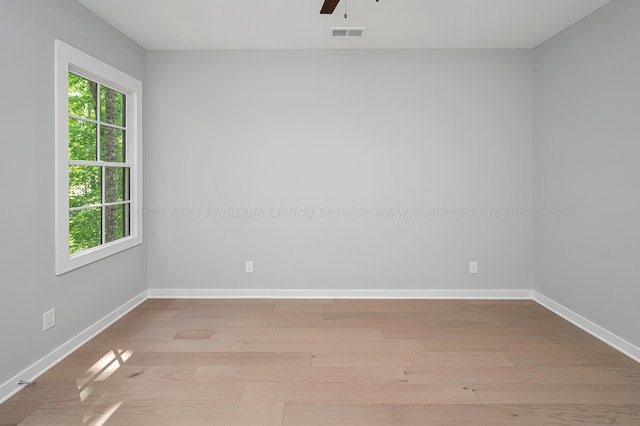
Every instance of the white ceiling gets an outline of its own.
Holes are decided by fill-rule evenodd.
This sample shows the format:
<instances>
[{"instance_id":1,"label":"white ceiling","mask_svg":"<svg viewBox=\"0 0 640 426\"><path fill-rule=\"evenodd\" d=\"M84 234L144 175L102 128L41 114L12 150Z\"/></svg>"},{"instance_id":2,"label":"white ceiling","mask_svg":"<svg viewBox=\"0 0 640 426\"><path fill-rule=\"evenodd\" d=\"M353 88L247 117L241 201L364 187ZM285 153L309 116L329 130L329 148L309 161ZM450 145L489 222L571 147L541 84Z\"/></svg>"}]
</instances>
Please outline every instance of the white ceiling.
<instances>
[{"instance_id":1,"label":"white ceiling","mask_svg":"<svg viewBox=\"0 0 640 426\"><path fill-rule=\"evenodd\" d=\"M323 0L77 0L148 50L239 49L319 49L472 48L533 48L612 0L382 0L341 0L333 15L319 15ZM332 39L329 35L331 26L365 26L367 30L363 39ZM343 18L345 1L349 19Z\"/></svg>"}]
</instances>

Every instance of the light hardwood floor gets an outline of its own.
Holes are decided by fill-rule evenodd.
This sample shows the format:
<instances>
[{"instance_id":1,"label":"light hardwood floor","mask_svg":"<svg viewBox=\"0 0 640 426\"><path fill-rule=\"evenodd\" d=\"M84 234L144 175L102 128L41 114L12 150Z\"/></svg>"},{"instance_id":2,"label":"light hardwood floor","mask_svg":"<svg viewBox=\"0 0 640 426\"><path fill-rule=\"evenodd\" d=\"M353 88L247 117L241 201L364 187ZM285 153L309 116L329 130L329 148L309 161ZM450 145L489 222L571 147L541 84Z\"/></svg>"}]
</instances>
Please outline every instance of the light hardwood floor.
<instances>
[{"instance_id":1,"label":"light hardwood floor","mask_svg":"<svg viewBox=\"0 0 640 426\"><path fill-rule=\"evenodd\" d=\"M532 301L370 300L163 300L149 300L117 322L0 407L0 425L155 425L339 426L438 425L640 425L640 365Z\"/></svg>"}]
</instances>

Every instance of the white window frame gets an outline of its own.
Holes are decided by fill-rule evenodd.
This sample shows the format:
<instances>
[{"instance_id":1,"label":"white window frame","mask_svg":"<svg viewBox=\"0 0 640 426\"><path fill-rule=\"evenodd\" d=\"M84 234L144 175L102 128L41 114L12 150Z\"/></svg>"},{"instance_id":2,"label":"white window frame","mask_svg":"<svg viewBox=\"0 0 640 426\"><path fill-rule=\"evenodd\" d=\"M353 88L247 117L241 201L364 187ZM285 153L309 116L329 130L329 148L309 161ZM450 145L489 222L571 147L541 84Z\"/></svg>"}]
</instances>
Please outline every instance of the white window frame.
<instances>
[{"instance_id":1,"label":"white window frame","mask_svg":"<svg viewBox=\"0 0 640 426\"><path fill-rule=\"evenodd\" d=\"M55 257L56 275L60 275L143 243L142 186L142 82L103 62L59 40L55 40ZM116 90L126 95L126 163L121 164L130 168L130 235L74 254L69 253L69 170L68 77L69 71Z\"/></svg>"}]
</instances>

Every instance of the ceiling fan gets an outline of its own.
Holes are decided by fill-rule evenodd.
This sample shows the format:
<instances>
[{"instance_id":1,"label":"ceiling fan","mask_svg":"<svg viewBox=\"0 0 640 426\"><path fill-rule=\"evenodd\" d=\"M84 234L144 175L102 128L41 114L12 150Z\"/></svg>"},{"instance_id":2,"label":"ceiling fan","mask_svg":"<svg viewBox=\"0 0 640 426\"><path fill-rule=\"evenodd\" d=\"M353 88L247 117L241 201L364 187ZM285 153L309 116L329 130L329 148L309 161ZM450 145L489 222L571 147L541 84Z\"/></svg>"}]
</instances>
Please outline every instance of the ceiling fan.
<instances>
[{"instance_id":1,"label":"ceiling fan","mask_svg":"<svg viewBox=\"0 0 640 426\"><path fill-rule=\"evenodd\" d=\"M320 12L320 14L332 14L337 6L340 0L325 0Z\"/></svg>"},{"instance_id":2,"label":"ceiling fan","mask_svg":"<svg viewBox=\"0 0 640 426\"><path fill-rule=\"evenodd\" d=\"M325 0L320 12L320 14L333 14L334 11L340 1L341 0ZM376 0L377 3L380 0Z\"/></svg>"}]
</instances>

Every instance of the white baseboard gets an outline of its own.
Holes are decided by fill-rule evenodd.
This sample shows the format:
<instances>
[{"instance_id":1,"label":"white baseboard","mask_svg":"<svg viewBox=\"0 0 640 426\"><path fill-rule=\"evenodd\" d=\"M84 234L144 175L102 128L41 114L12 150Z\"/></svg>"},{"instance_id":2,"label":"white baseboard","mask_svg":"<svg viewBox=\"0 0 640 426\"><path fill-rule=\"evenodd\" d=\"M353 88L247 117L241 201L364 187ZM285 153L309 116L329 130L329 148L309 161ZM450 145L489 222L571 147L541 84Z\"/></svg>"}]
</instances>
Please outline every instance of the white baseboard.
<instances>
[{"instance_id":1,"label":"white baseboard","mask_svg":"<svg viewBox=\"0 0 640 426\"><path fill-rule=\"evenodd\" d=\"M533 293L533 300L595 337L638 362L640 362L640 348L625 340L595 323L576 313L557 302L535 291Z\"/></svg>"},{"instance_id":2,"label":"white baseboard","mask_svg":"<svg viewBox=\"0 0 640 426\"><path fill-rule=\"evenodd\" d=\"M435 290L405 289L391 290L337 289L315 290L289 289L149 289L149 298L216 298L220 299L231 298L300 299L432 299L532 299L532 290L510 290L506 289L490 290Z\"/></svg>"},{"instance_id":3,"label":"white baseboard","mask_svg":"<svg viewBox=\"0 0 640 426\"><path fill-rule=\"evenodd\" d=\"M32 381L54 366L62 360L123 316L143 302L148 298L148 291L145 290L110 313L80 333L13 377L0 386L0 403L5 401L24 387L17 383L21 380Z\"/></svg>"}]
</instances>

